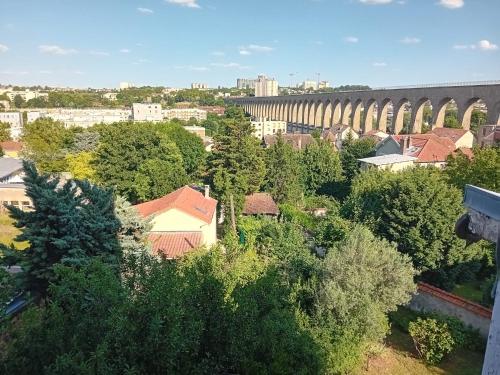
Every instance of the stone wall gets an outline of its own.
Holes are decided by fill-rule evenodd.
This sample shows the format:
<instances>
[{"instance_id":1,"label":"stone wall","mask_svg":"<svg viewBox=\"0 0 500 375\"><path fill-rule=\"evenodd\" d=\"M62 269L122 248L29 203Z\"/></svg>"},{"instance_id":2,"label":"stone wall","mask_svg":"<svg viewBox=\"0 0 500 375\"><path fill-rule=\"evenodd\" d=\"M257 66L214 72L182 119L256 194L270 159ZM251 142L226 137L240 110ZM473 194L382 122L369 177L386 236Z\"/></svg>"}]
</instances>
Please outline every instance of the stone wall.
<instances>
[{"instance_id":1,"label":"stone wall","mask_svg":"<svg viewBox=\"0 0 500 375\"><path fill-rule=\"evenodd\" d=\"M479 330L480 334L484 337L488 337L490 322L491 322L492 310L428 284L424 283L419 283L418 287L418 291L409 304L409 308L415 311L436 312L446 315L456 317L465 324Z\"/></svg>"}]
</instances>

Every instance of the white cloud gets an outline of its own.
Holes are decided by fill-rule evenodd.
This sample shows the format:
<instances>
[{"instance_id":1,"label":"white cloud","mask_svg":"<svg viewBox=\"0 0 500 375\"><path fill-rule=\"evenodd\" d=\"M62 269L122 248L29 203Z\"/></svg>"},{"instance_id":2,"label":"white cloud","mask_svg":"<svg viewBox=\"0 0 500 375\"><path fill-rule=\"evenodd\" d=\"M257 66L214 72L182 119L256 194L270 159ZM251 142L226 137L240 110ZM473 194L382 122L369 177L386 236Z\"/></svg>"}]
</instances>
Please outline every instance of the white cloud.
<instances>
[{"instance_id":1,"label":"white cloud","mask_svg":"<svg viewBox=\"0 0 500 375\"><path fill-rule=\"evenodd\" d=\"M73 73L76 75L84 75L85 73L83 71L79 70L75 70Z\"/></svg>"},{"instance_id":2,"label":"white cloud","mask_svg":"<svg viewBox=\"0 0 500 375\"><path fill-rule=\"evenodd\" d=\"M124 53L130 53L131 51L132 50L125 48L123 48L119 50L119 52Z\"/></svg>"},{"instance_id":3,"label":"white cloud","mask_svg":"<svg viewBox=\"0 0 500 375\"><path fill-rule=\"evenodd\" d=\"M375 67L387 67L387 63L383 62L374 62L372 65Z\"/></svg>"},{"instance_id":4,"label":"white cloud","mask_svg":"<svg viewBox=\"0 0 500 375\"><path fill-rule=\"evenodd\" d=\"M312 44L320 46L324 45L324 42L320 40L316 40L318 41L313 41Z\"/></svg>"},{"instance_id":5,"label":"white cloud","mask_svg":"<svg viewBox=\"0 0 500 375\"><path fill-rule=\"evenodd\" d=\"M201 8L199 4L198 5L197 0L164 0L168 3L185 7L192 8Z\"/></svg>"},{"instance_id":6,"label":"white cloud","mask_svg":"<svg viewBox=\"0 0 500 375\"><path fill-rule=\"evenodd\" d=\"M79 52L75 49L70 48L66 49L56 45L39 45L39 52L44 53L56 55L69 55L78 53Z\"/></svg>"},{"instance_id":7,"label":"white cloud","mask_svg":"<svg viewBox=\"0 0 500 375\"><path fill-rule=\"evenodd\" d=\"M220 57L225 56L225 53L221 51L213 51L211 54L211 55Z\"/></svg>"},{"instance_id":8,"label":"white cloud","mask_svg":"<svg viewBox=\"0 0 500 375\"><path fill-rule=\"evenodd\" d=\"M93 50L88 53L94 56L110 56L110 53L103 51L97 51Z\"/></svg>"},{"instance_id":9,"label":"white cloud","mask_svg":"<svg viewBox=\"0 0 500 375\"><path fill-rule=\"evenodd\" d=\"M0 45L0 53L5 52L7 52L9 49L9 47L5 45L1 44Z\"/></svg>"},{"instance_id":10,"label":"white cloud","mask_svg":"<svg viewBox=\"0 0 500 375\"><path fill-rule=\"evenodd\" d=\"M253 44L252 44L245 46L241 46L239 47L239 51L240 55L249 55L253 53L262 53L271 52L275 49L273 47L261 45Z\"/></svg>"},{"instance_id":11,"label":"white cloud","mask_svg":"<svg viewBox=\"0 0 500 375\"><path fill-rule=\"evenodd\" d=\"M174 66L174 69L181 70L188 70L198 72L203 72L211 70L207 67L203 66L199 66L187 65L188 66L180 65L181 66L177 65L179 66Z\"/></svg>"},{"instance_id":12,"label":"white cloud","mask_svg":"<svg viewBox=\"0 0 500 375\"><path fill-rule=\"evenodd\" d=\"M392 3L393 0L359 0L362 4L373 5L381 5L388 4Z\"/></svg>"},{"instance_id":13,"label":"white cloud","mask_svg":"<svg viewBox=\"0 0 500 375\"><path fill-rule=\"evenodd\" d=\"M478 42L478 47L480 50L487 51L491 51L496 50L498 49L498 45L494 44L487 40L482 40Z\"/></svg>"},{"instance_id":14,"label":"white cloud","mask_svg":"<svg viewBox=\"0 0 500 375\"><path fill-rule=\"evenodd\" d=\"M475 50L477 49L483 51L493 51L498 50L499 46L487 40L482 40L474 44L457 44L453 46L453 49L458 50Z\"/></svg>"},{"instance_id":15,"label":"white cloud","mask_svg":"<svg viewBox=\"0 0 500 375\"><path fill-rule=\"evenodd\" d=\"M401 43L406 44L417 44L421 42L421 39L416 37L406 37L401 40Z\"/></svg>"},{"instance_id":16,"label":"white cloud","mask_svg":"<svg viewBox=\"0 0 500 375\"><path fill-rule=\"evenodd\" d=\"M148 15L152 14L155 12L151 9L142 7L138 7L137 10L139 12L143 14Z\"/></svg>"},{"instance_id":17,"label":"white cloud","mask_svg":"<svg viewBox=\"0 0 500 375\"><path fill-rule=\"evenodd\" d=\"M457 9L462 7L465 5L464 0L440 0L438 4L449 9Z\"/></svg>"},{"instance_id":18,"label":"white cloud","mask_svg":"<svg viewBox=\"0 0 500 375\"><path fill-rule=\"evenodd\" d=\"M20 75L21 76L29 74L29 72L27 71L19 71L3 70L5 71L0 71L0 74L3 75L11 75L16 76Z\"/></svg>"},{"instance_id":19,"label":"white cloud","mask_svg":"<svg viewBox=\"0 0 500 375\"><path fill-rule=\"evenodd\" d=\"M241 64L233 62L229 62L231 63L211 63L210 65L214 67L226 68L233 69L249 69L249 67L247 66L242 66Z\"/></svg>"},{"instance_id":20,"label":"white cloud","mask_svg":"<svg viewBox=\"0 0 500 375\"><path fill-rule=\"evenodd\" d=\"M49 70L41 70L40 69L39 74L48 75L52 74L53 72Z\"/></svg>"},{"instance_id":21,"label":"white cloud","mask_svg":"<svg viewBox=\"0 0 500 375\"><path fill-rule=\"evenodd\" d=\"M359 38L354 36L349 36L344 38L344 41L348 43L357 43L359 42Z\"/></svg>"}]
</instances>

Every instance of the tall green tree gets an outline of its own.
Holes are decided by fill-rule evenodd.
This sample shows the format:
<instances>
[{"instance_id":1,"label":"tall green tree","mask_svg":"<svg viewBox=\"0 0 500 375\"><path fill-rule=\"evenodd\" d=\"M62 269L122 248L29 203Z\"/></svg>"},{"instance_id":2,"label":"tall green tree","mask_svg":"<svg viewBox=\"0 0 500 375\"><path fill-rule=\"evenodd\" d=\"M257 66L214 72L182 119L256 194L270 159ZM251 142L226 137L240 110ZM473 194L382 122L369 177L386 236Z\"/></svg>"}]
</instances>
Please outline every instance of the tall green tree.
<instances>
[{"instance_id":1,"label":"tall green tree","mask_svg":"<svg viewBox=\"0 0 500 375\"><path fill-rule=\"evenodd\" d=\"M151 199L158 198L160 193L168 191L163 188L167 185L177 187L187 182L186 173L183 168L183 160L178 147L167 138L156 130L156 125L148 123L115 123L100 129L100 139L93 165L96 171L96 180L104 186L115 188L117 192L131 202L136 203L144 199ZM168 181L162 181L160 190L153 191L154 186L144 186L148 182L159 182L157 177L150 174L161 171L163 177L178 173L177 177L174 182Z\"/></svg>"},{"instance_id":2,"label":"tall green tree","mask_svg":"<svg viewBox=\"0 0 500 375\"><path fill-rule=\"evenodd\" d=\"M0 122L0 142L8 141L11 140L10 125L9 123L4 122Z\"/></svg>"},{"instance_id":3,"label":"tall green tree","mask_svg":"<svg viewBox=\"0 0 500 375\"><path fill-rule=\"evenodd\" d=\"M264 153L257 138L253 136L253 129L251 123L244 115L242 109L234 109L234 115L226 120L225 133L215 136L213 149L208 161L208 178L218 198L229 208L230 196L233 195L237 212L242 209L245 195L258 191L264 180L266 169L264 161Z\"/></svg>"},{"instance_id":4,"label":"tall green tree","mask_svg":"<svg viewBox=\"0 0 500 375\"><path fill-rule=\"evenodd\" d=\"M22 140L25 147L23 153L26 158L34 162L41 171L48 172L61 172L67 170L67 165L65 157L68 149L72 146L74 138L74 133L64 127L63 123L48 118L44 119L38 119L33 122L25 124L23 131Z\"/></svg>"},{"instance_id":5,"label":"tall green tree","mask_svg":"<svg viewBox=\"0 0 500 375\"><path fill-rule=\"evenodd\" d=\"M333 146L330 142L323 140L319 140L307 146L302 155L302 162L304 170L305 187L308 194L323 193L332 193L334 190L334 183L342 180L342 168L340 160L339 153L334 150Z\"/></svg>"},{"instance_id":6,"label":"tall green tree","mask_svg":"<svg viewBox=\"0 0 500 375\"><path fill-rule=\"evenodd\" d=\"M500 191L500 147L483 148L475 147L473 150L473 157L471 158L461 152L448 156L447 165L445 169L445 173L451 183L463 191L466 184L470 184L498 192Z\"/></svg>"},{"instance_id":7,"label":"tall green tree","mask_svg":"<svg viewBox=\"0 0 500 375\"><path fill-rule=\"evenodd\" d=\"M282 203L294 200L296 201L303 195L302 169L300 153L294 150L291 145L287 144L284 140L281 132L278 134L276 143L269 148L266 152L266 160L267 170L265 187L271 194L277 203Z\"/></svg>"},{"instance_id":8,"label":"tall green tree","mask_svg":"<svg viewBox=\"0 0 500 375\"><path fill-rule=\"evenodd\" d=\"M411 256L415 266L422 271L440 272L450 265L459 263L472 256L477 249L472 246L467 248L465 242L457 238L454 231L455 222L463 212L461 191L448 184L441 171L434 168L413 168L397 173L385 171L370 170L362 173L354 179L350 195L343 208L344 214L355 221L365 223L378 235L398 244L398 250Z\"/></svg>"},{"instance_id":9,"label":"tall green tree","mask_svg":"<svg viewBox=\"0 0 500 375\"><path fill-rule=\"evenodd\" d=\"M340 157L345 184L349 187L352 181L352 179L360 173L360 167L358 159L374 156L375 152L376 141L372 138L363 138L356 140L352 140L344 142L340 153Z\"/></svg>"},{"instance_id":10,"label":"tall green tree","mask_svg":"<svg viewBox=\"0 0 500 375\"><path fill-rule=\"evenodd\" d=\"M39 174L32 163L24 162L26 195L33 203L34 211L23 211L13 206L8 207L10 216L15 220L15 226L21 230L15 241L28 241L29 247L22 251L13 250L3 246L1 250L4 254L3 261L13 264L20 264L25 271L19 275L26 289L45 296L49 283L55 281L54 266L60 263L75 267L79 267L87 263L92 256L99 256L107 263L116 267L120 259L120 249L116 236L120 225L114 214L114 207L112 193L91 185L86 181L69 180L59 187L60 180L45 174Z\"/></svg>"},{"instance_id":11,"label":"tall green tree","mask_svg":"<svg viewBox=\"0 0 500 375\"><path fill-rule=\"evenodd\" d=\"M194 178L198 178L201 176L205 169L206 158L207 154L204 147L202 139L198 136L187 131L180 125L172 123L159 124L159 131L167 136L170 140L176 144L182 156L184 169L188 175Z\"/></svg>"}]
</instances>

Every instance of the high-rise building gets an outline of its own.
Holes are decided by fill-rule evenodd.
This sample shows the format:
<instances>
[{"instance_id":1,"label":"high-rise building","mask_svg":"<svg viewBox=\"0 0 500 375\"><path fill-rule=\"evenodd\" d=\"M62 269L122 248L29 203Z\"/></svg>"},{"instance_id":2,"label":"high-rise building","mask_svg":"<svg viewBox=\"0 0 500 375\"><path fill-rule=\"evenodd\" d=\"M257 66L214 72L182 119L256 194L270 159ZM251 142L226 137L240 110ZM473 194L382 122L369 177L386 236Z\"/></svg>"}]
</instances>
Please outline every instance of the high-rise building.
<instances>
[{"instance_id":1,"label":"high-rise building","mask_svg":"<svg viewBox=\"0 0 500 375\"><path fill-rule=\"evenodd\" d=\"M304 90L317 90L318 86L317 81L311 80L306 80L302 83L301 88Z\"/></svg>"},{"instance_id":2,"label":"high-rise building","mask_svg":"<svg viewBox=\"0 0 500 375\"><path fill-rule=\"evenodd\" d=\"M135 86L132 83L128 82L120 82L119 87L120 90L129 89Z\"/></svg>"},{"instance_id":3,"label":"high-rise building","mask_svg":"<svg viewBox=\"0 0 500 375\"><path fill-rule=\"evenodd\" d=\"M255 83L255 96L257 97L278 96L278 82L274 79L269 79L263 75L259 75Z\"/></svg>"},{"instance_id":4,"label":"high-rise building","mask_svg":"<svg viewBox=\"0 0 500 375\"><path fill-rule=\"evenodd\" d=\"M204 90L208 89L208 84L204 83L191 83L191 89L197 89Z\"/></svg>"},{"instance_id":5,"label":"high-rise building","mask_svg":"<svg viewBox=\"0 0 500 375\"><path fill-rule=\"evenodd\" d=\"M328 88L330 87L330 83L327 81L320 81L318 87L318 89L323 89Z\"/></svg>"},{"instance_id":6,"label":"high-rise building","mask_svg":"<svg viewBox=\"0 0 500 375\"><path fill-rule=\"evenodd\" d=\"M237 81L237 88L240 89L255 89L255 85L256 81L255 79L250 79L238 78Z\"/></svg>"}]
</instances>

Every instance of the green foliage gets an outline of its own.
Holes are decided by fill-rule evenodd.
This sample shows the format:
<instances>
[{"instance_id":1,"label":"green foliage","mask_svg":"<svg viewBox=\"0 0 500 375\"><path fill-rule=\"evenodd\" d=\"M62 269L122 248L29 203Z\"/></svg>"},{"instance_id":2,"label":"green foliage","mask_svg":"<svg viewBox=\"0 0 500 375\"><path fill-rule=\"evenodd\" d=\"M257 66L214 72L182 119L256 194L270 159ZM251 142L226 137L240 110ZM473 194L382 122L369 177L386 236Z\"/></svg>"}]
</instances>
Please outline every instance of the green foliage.
<instances>
[{"instance_id":1,"label":"green foliage","mask_svg":"<svg viewBox=\"0 0 500 375\"><path fill-rule=\"evenodd\" d=\"M344 240L350 231L354 224L343 218L335 214L328 214L326 217L318 219L313 234L315 243L320 246L328 249L335 245L338 242Z\"/></svg>"},{"instance_id":2,"label":"green foliage","mask_svg":"<svg viewBox=\"0 0 500 375\"><path fill-rule=\"evenodd\" d=\"M429 364L438 364L442 360L444 356L452 351L455 343L446 323L439 323L434 319L427 319L423 320L418 318L416 322L411 322L409 325L409 332L413 339L416 348L421 357Z\"/></svg>"},{"instance_id":3,"label":"green foliage","mask_svg":"<svg viewBox=\"0 0 500 375\"><path fill-rule=\"evenodd\" d=\"M66 162L68 167L68 171L72 174L73 178L81 180L95 181L95 171L92 165L95 155L93 152L88 151L84 151L76 154L66 154Z\"/></svg>"},{"instance_id":4,"label":"green foliage","mask_svg":"<svg viewBox=\"0 0 500 375\"><path fill-rule=\"evenodd\" d=\"M111 192L103 190L84 181L70 180L58 188L59 179L43 174L39 175L32 163L24 162L26 194L33 203L34 211L22 211L14 206L7 207L17 228L21 229L21 234L16 237L16 241L28 241L29 247L21 252L2 246L3 262L9 265L20 264L25 271L19 274L25 289L44 295L50 282L54 281L54 266L61 263L75 267L79 267L87 263L92 256L100 256L109 264L116 265L120 258L120 249L116 239L119 223L114 215L113 201Z\"/></svg>"},{"instance_id":5,"label":"green foliage","mask_svg":"<svg viewBox=\"0 0 500 375\"><path fill-rule=\"evenodd\" d=\"M24 99L20 95L16 95L14 98L14 103L13 103L16 108L22 108L24 107L26 103Z\"/></svg>"},{"instance_id":6,"label":"green foliage","mask_svg":"<svg viewBox=\"0 0 500 375\"><path fill-rule=\"evenodd\" d=\"M458 120L458 114L456 110L447 110L445 115L444 122L444 126L448 128L461 128L461 124Z\"/></svg>"},{"instance_id":7,"label":"green foliage","mask_svg":"<svg viewBox=\"0 0 500 375\"><path fill-rule=\"evenodd\" d=\"M460 189L464 188L466 184L470 184L494 191L500 191L500 148L496 147L486 148L475 147L473 150L474 156L471 160L466 155L459 153L448 157L445 173L451 183Z\"/></svg>"},{"instance_id":8,"label":"green foliage","mask_svg":"<svg viewBox=\"0 0 500 375\"><path fill-rule=\"evenodd\" d=\"M263 152L258 140L253 135L253 129L249 120L245 117L241 108L230 109L227 114L228 118L226 122L225 132L214 137L215 143L208 161L208 178L217 196L225 207L229 207L230 196L233 195L237 214L242 209L245 195L258 191L264 179L266 171Z\"/></svg>"},{"instance_id":9,"label":"green foliage","mask_svg":"<svg viewBox=\"0 0 500 375\"><path fill-rule=\"evenodd\" d=\"M320 193L331 193L333 190L333 184L342 180L342 167L340 161L339 155L333 148L332 144L327 141L319 140L309 145L308 145L303 153L302 161L304 172L305 188L307 193L311 194Z\"/></svg>"},{"instance_id":10,"label":"green foliage","mask_svg":"<svg viewBox=\"0 0 500 375\"><path fill-rule=\"evenodd\" d=\"M5 122L0 122L0 142L8 141L11 140L10 128L10 124Z\"/></svg>"},{"instance_id":11,"label":"green foliage","mask_svg":"<svg viewBox=\"0 0 500 375\"><path fill-rule=\"evenodd\" d=\"M63 123L46 118L25 124L23 131L22 140L25 147L24 153L25 157L34 162L41 171L48 172L61 172L66 170L67 166L65 156L68 149L71 148L74 140L74 133L70 130L65 128Z\"/></svg>"},{"instance_id":12,"label":"green foliage","mask_svg":"<svg viewBox=\"0 0 500 375\"><path fill-rule=\"evenodd\" d=\"M165 134L170 140L176 144L182 156L183 164L185 172L190 176L194 178L198 177L203 173L205 168L206 154L202 139L198 136L187 131L180 125L173 123L167 123L165 124L160 124L159 129L160 133Z\"/></svg>"},{"instance_id":13,"label":"green foliage","mask_svg":"<svg viewBox=\"0 0 500 375\"><path fill-rule=\"evenodd\" d=\"M414 264L420 270L436 270L463 260L468 251L475 251L474 248L466 248L464 241L458 239L454 232L454 224L463 211L461 194L459 190L449 186L439 170L432 168L413 168L397 173L385 171L370 170L360 174L354 179L350 195L343 209L345 215L355 221L365 223L377 234L392 242L397 243L400 251L411 256Z\"/></svg>"},{"instance_id":14,"label":"green foliage","mask_svg":"<svg viewBox=\"0 0 500 375\"><path fill-rule=\"evenodd\" d=\"M265 185L265 189L270 192L273 198L277 203L281 203L293 201L297 201L303 193L303 185L301 180L302 174L302 170L300 157L300 153L294 150L291 145L285 143L280 132L277 137L276 143L266 150L266 158L267 172Z\"/></svg>"},{"instance_id":15,"label":"green foliage","mask_svg":"<svg viewBox=\"0 0 500 375\"><path fill-rule=\"evenodd\" d=\"M96 171L96 180L104 186L115 188L118 194L122 195L133 203L144 200L157 198L187 183L187 177L183 167L183 162L181 154L177 146L164 135L159 134L155 124L145 123L115 123L100 129L100 141L93 164ZM164 178L171 178L175 176L174 180L160 180Z\"/></svg>"},{"instance_id":16,"label":"green foliage","mask_svg":"<svg viewBox=\"0 0 500 375\"><path fill-rule=\"evenodd\" d=\"M176 149L173 148L174 144L167 144L165 147L168 153L164 155L164 159L156 158L146 160L140 165L134 178L133 195L140 201L146 201L158 198L168 194L189 182L188 177L182 166L182 160ZM165 156L170 158L166 160Z\"/></svg>"},{"instance_id":17,"label":"green foliage","mask_svg":"<svg viewBox=\"0 0 500 375\"><path fill-rule=\"evenodd\" d=\"M368 342L381 340L388 331L387 313L395 310L397 306L408 302L416 289L413 279L415 272L408 257L397 252L396 248L386 241L375 238L371 232L365 228L356 225L343 241L337 243L325 258L322 269L322 281L318 291L315 323L321 328L321 334L326 336L322 343L328 356L328 364L332 373L344 373L359 361L362 352Z\"/></svg>"},{"instance_id":18,"label":"green foliage","mask_svg":"<svg viewBox=\"0 0 500 375\"><path fill-rule=\"evenodd\" d=\"M86 130L75 134L73 148L72 146L71 151L76 153L83 152L95 151L98 145L99 141L99 133L96 131L90 130Z\"/></svg>"},{"instance_id":19,"label":"green foliage","mask_svg":"<svg viewBox=\"0 0 500 375\"><path fill-rule=\"evenodd\" d=\"M212 113L207 113L207 119L202 122L201 125L202 126L206 129L206 132L207 136L216 136L217 134L224 133L225 129L225 117L221 117L216 114Z\"/></svg>"}]
</instances>

